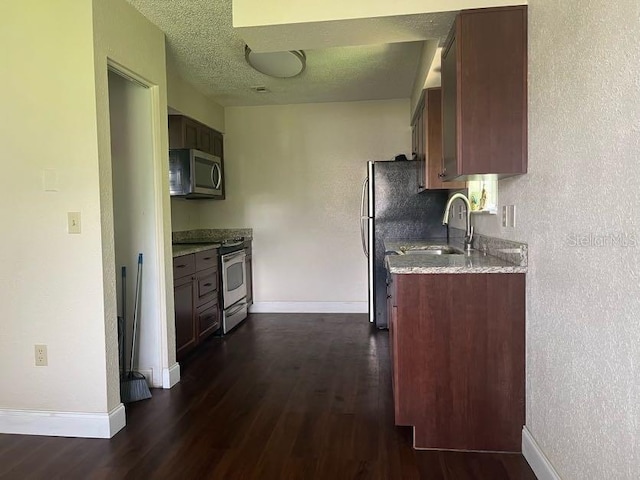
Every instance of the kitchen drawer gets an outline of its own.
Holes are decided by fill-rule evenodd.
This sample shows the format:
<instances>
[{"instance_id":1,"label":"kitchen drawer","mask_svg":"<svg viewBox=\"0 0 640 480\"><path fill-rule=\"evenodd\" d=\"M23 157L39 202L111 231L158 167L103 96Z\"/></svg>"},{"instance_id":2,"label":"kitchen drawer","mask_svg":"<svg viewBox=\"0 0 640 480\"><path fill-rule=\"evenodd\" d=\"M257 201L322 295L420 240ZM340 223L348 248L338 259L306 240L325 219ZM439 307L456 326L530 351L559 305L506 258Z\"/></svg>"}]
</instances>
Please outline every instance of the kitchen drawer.
<instances>
[{"instance_id":1,"label":"kitchen drawer","mask_svg":"<svg viewBox=\"0 0 640 480\"><path fill-rule=\"evenodd\" d=\"M207 304L197 309L196 317L196 322L198 330L198 338L201 339L216 331L220 326L220 312L217 298L212 302Z\"/></svg>"},{"instance_id":2,"label":"kitchen drawer","mask_svg":"<svg viewBox=\"0 0 640 480\"><path fill-rule=\"evenodd\" d=\"M196 265L195 256L192 254L177 257L173 259L173 273L174 279L181 278L190 275L194 274L196 270Z\"/></svg>"},{"instance_id":3,"label":"kitchen drawer","mask_svg":"<svg viewBox=\"0 0 640 480\"><path fill-rule=\"evenodd\" d=\"M196 271L200 272L199 271L215 267L217 267L218 259L217 249L213 249L207 250L201 252L195 253L195 257Z\"/></svg>"},{"instance_id":4,"label":"kitchen drawer","mask_svg":"<svg viewBox=\"0 0 640 480\"><path fill-rule=\"evenodd\" d=\"M218 282L218 272L217 268L212 268L198 273L196 291L196 306L198 307L212 301L217 298Z\"/></svg>"}]
</instances>

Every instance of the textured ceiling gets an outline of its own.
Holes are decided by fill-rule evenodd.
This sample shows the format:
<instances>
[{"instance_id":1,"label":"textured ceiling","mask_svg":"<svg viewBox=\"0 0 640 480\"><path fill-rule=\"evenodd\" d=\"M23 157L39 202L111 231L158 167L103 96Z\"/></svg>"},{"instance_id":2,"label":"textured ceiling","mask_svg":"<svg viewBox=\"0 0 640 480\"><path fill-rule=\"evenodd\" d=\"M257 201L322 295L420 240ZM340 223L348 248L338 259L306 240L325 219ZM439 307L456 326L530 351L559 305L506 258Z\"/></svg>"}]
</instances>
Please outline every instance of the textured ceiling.
<instances>
[{"instance_id":1,"label":"textured ceiling","mask_svg":"<svg viewBox=\"0 0 640 480\"><path fill-rule=\"evenodd\" d=\"M410 97L424 38L439 41L447 34L456 12L424 15L412 15L382 19L359 20L355 28L345 30L344 25L326 25L326 29L306 30L300 25L286 31L286 35L276 27L269 27L269 32L259 31L262 41L271 39L274 45L290 44L291 49L304 48L307 56L307 69L298 77L287 79L275 79L259 73L247 65L244 59L244 41L240 33L232 25L232 0L127 0L166 34L168 55L182 77L223 106L279 104L399 98ZM250 89L254 86L266 86L269 93L257 93ZM416 41L398 42L399 37Z\"/></svg>"}]
</instances>

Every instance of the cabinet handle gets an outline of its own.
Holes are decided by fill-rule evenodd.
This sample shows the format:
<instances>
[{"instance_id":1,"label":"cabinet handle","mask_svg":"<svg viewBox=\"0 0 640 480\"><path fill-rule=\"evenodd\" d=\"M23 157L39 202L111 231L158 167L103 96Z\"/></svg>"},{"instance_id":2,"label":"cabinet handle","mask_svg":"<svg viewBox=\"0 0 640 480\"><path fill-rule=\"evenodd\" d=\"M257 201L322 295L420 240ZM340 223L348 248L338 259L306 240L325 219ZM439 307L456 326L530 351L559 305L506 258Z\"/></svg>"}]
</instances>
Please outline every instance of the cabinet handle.
<instances>
[{"instance_id":1,"label":"cabinet handle","mask_svg":"<svg viewBox=\"0 0 640 480\"><path fill-rule=\"evenodd\" d=\"M185 268L187 266L185 265L177 265L176 267L177 269L181 268Z\"/></svg>"},{"instance_id":2,"label":"cabinet handle","mask_svg":"<svg viewBox=\"0 0 640 480\"><path fill-rule=\"evenodd\" d=\"M444 171L440 173L439 172L438 177L443 178L445 177L445 173Z\"/></svg>"},{"instance_id":3,"label":"cabinet handle","mask_svg":"<svg viewBox=\"0 0 640 480\"><path fill-rule=\"evenodd\" d=\"M207 287L211 286L213 284L209 283L205 283L204 286Z\"/></svg>"},{"instance_id":4,"label":"cabinet handle","mask_svg":"<svg viewBox=\"0 0 640 480\"><path fill-rule=\"evenodd\" d=\"M213 257L204 257L203 260L209 260Z\"/></svg>"}]
</instances>

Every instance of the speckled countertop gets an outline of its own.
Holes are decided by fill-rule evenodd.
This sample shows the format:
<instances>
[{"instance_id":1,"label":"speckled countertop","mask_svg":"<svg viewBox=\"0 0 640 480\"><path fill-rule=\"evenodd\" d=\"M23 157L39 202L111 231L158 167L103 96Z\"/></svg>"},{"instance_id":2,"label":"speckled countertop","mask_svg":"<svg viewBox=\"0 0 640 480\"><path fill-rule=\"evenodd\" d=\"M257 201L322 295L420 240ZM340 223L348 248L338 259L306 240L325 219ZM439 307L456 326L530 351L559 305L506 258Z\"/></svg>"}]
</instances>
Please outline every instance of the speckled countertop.
<instances>
[{"instance_id":1,"label":"speckled countertop","mask_svg":"<svg viewBox=\"0 0 640 480\"><path fill-rule=\"evenodd\" d=\"M201 243L197 244L173 244L172 248L173 252L173 258L200 252L213 248L217 248L222 245L219 243Z\"/></svg>"},{"instance_id":2,"label":"speckled countertop","mask_svg":"<svg viewBox=\"0 0 640 480\"><path fill-rule=\"evenodd\" d=\"M233 229L202 229L172 232L173 250L173 258L194 253L213 248L219 248L223 240L242 237L246 240L252 241L253 231L249 228L237 228Z\"/></svg>"},{"instance_id":3,"label":"speckled countertop","mask_svg":"<svg viewBox=\"0 0 640 480\"><path fill-rule=\"evenodd\" d=\"M527 269L526 256L526 245L514 243L505 249L504 240L494 239L498 242L492 243L490 237L482 237L483 241L482 245L483 251L473 249L470 253L460 254L422 254L386 255L386 266L392 274L480 274L503 273L526 273ZM447 245L447 241L429 240L411 240L407 241L397 240L385 241L385 251L399 251L404 247L419 249L435 245ZM499 253L503 258L505 253L512 255L517 254L518 262L494 256ZM461 245L451 241L450 246L461 250ZM500 246L500 250L491 251L492 245Z\"/></svg>"}]
</instances>

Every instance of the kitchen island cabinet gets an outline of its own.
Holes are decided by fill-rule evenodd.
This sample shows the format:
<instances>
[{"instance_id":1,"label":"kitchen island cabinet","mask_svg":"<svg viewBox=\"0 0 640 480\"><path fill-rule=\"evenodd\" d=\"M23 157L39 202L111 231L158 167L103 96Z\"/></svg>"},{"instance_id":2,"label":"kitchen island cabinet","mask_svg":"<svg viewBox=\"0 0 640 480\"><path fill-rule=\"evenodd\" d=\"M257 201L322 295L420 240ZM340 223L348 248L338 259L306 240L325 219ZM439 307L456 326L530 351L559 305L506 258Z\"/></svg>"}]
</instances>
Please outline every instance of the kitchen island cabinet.
<instances>
[{"instance_id":1,"label":"kitchen island cabinet","mask_svg":"<svg viewBox=\"0 0 640 480\"><path fill-rule=\"evenodd\" d=\"M442 84L444 180L460 179L473 180L488 174L500 178L527 173L527 6L513 6L462 11L457 17L442 52L441 80Z\"/></svg>"},{"instance_id":2,"label":"kitchen island cabinet","mask_svg":"<svg viewBox=\"0 0 640 480\"><path fill-rule=\"evenodd\" d=\"M525 274L475 274L393 274L389 285L388 298L394 403L396 424L414 426L414 447L418 449L438 449L519 452L521 448L521 432L525 419L524 387L525 307Z\"/></svg>"}]
</instances>

